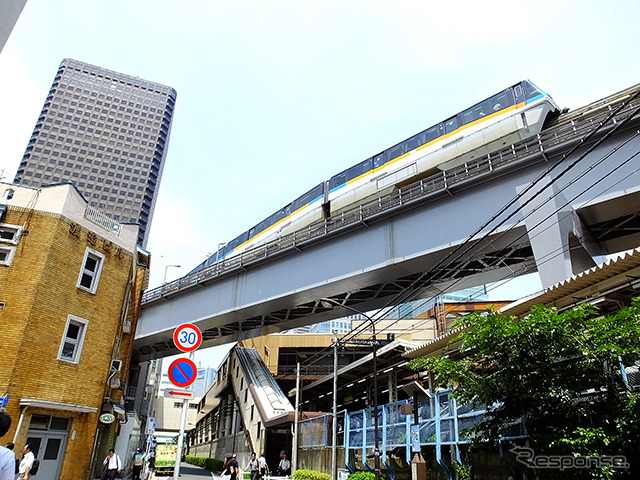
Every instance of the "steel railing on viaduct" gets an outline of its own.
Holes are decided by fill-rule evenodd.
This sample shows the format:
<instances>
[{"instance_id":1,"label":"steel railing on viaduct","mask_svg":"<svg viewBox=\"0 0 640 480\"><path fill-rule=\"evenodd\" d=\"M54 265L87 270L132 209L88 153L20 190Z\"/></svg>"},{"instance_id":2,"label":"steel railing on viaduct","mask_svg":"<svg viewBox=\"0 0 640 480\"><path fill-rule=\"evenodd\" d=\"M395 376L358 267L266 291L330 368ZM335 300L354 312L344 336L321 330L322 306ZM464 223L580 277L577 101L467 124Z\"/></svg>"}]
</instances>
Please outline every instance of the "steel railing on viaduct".
<instances>
[{"instance_id":1,"label":"steel railing on viaduct","mask_svg":"<svg viewBox=\"0 0 640 480\"><path fill-rule=\"evenodd\" d=\"M624 106L625 101L640 91L640 84L569 113L564 114L535 137L487 155L475 161L435 174L382 196L374 198L355 207L343 210L322 221L316 222L303 229L276 239L227 259L222 260L202 270L145 292L143 299L143 304L189 289L198 284L226 276L304 248L330 239L332 235L342 233L347 229L372 223L379 218L447 196L454 190L468 188L476 182L494 178L535 162L543 162L557 159L565 152L598 127L603 126L599 134L604 134L615 125L627 119L640 104L638 98ZM623 105L622 109L616 113L607 125L600 124ZM590 139L594 142L599 136Z\"/></svg>"}]
</instances>

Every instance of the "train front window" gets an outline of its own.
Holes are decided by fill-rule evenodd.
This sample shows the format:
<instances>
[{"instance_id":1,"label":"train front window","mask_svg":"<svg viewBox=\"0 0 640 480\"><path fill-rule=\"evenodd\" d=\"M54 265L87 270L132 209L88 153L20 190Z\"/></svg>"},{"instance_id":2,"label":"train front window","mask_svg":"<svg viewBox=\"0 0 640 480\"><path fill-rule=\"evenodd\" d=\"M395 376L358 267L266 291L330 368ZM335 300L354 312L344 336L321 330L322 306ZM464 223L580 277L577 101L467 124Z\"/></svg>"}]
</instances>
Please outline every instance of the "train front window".
<instances>
[{"instance_id":1,"label":"train front window","mask_svg":"<svg viewBox=\"0 0 640 480\"><path fill-rule=\"evenodd\" d=\"M539 95L540 95L544 93L539 89L533 83L526 81L527 82L522 82L525 92L526 99L530 99Z\"/></svg>"}]
</instances>

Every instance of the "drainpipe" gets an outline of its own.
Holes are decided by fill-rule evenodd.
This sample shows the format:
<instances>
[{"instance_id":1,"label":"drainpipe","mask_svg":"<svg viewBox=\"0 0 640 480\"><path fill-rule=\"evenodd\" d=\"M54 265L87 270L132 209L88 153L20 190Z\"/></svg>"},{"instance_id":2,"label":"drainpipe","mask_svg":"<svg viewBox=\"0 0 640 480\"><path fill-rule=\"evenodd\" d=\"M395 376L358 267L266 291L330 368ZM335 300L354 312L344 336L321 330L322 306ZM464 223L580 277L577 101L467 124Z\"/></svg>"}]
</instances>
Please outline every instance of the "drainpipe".
<instances>
[{"instance_id":1,"label":"drainpipe","mask_svg":"<svg viewBox=\"0 0 640 480\"><path fill-rule=\"evenodd\" d=\"M20 417L13 440L13 443L16 444L19 432L20 432L28 405L25 405L22 410Z\"/></svg>"}]
</instances>

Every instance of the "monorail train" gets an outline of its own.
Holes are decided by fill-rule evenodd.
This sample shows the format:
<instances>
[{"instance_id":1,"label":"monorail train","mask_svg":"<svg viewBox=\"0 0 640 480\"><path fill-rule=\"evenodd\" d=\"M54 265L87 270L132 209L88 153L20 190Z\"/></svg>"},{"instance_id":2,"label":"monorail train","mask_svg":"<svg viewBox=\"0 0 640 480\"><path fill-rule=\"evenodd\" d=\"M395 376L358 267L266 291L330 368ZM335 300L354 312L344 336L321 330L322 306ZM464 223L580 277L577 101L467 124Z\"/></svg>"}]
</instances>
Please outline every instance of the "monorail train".
<instances>
[{"instance_id":1,"label":"monorail train","mask_svg":"<svg viewBox=\"0 0 640 480\"><path fill-rule=\"evenodd\" d=\"M229 242L189 273L194 273L219 261L266 242L274 238L300 229L375 194L383 195L400 185L419 179L435 169L446 170L481 157L504 146L535 136L542 130L545 121L549 115L556 115L560 112L552 98L526 79L421 132L335 175L328 180L319 184L267 218Z\"/></svg>"}]
</instances>

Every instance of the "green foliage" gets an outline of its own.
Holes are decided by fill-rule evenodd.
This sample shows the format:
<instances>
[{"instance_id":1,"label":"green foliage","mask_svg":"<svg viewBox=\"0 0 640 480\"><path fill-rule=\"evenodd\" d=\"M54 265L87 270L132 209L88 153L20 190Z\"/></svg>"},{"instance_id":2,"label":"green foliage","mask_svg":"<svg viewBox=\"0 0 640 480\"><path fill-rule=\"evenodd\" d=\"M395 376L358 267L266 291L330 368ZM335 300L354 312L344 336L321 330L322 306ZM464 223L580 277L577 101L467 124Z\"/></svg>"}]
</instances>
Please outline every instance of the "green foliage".
<instances>
[{"instance_id":1,"label":"green foliage","mask_svg":"<svg viewBox=\"0 0 640 480\"><path fill-rule=\"evenodd\" d=\"M347 480L375 480L375 474L371 472L365 471L358 471L348 476Z\"/></svg>"},{"instance_id":2,"label":"green foliage","mask_svg":"<svg viewBox=\"0 0 640 480\"><path fill-rule=\"evenodd\" d=\"M375 480L375 474L371 472L367 471L359 471L349 475L346 480ZM386 473L382 472L380 478L383 480L388 480L388 477Z\"/></svg>"},{"instance_id":3,"label":"green foliage","mask_svg":"<svg viewBox=\"0 0 640 480\"><path fill-rule=\"evenodd\" d=\"M594 306L586 305L560 313L551 308L537 306L523 319L499 315L494 311L462 317L455 325L464 329L449 346L466 354L460 359L436 357L413 360L410 365L414 370L430 370L438 387L453 388L453 395L463 402L473 401L490 407L488 413L471 433L477 444L489 440L497 441L507 426L524 417L530 444L536 455L624 455L634 460L637 455L637 440L640 436L640 413L638 395L627 391L620 370L620 359L626 366L640 361L640 300L635 298L631 305L614 315L602 317ZM550 479L555 473L565 478L610 478L604 468L593 474L575 470L560 472L545 472ZM617 469L617 476L633 475L632 471Z\"/></svg>"},{"instance_id":4,"label":"green foliage","mask_svg":"<svg viewBox=\"0 0 640 480\"><path fill-rule=\"evenodd\" d=\"M222 471L224 462L221 460L205 457L201 457L186 455L185 457L185 461L190 464L204 468L209 471L218 473Z\"/></svg>"},{"instance_id":5,"label":"green foliage","mask_svg":"<svg viewBox=\"0 0 640 480\"><path fill-rule=\"evenodd\" d=\"M331 480L331 475L317 471L305 469L298 469L293 473L292 477L296 480Z\"/></svg>"},{"instance_id":6,"label":"green foliage","mask_svg":"<svg viewBox=\"0 0 640 480\"><path fill-rule=\"evenodd\" d=\"M470 469L471 468L454 461L453 465L457 474L457 478L460 480L470 480L471 478Z\"/></svg>"}]
</instances>

